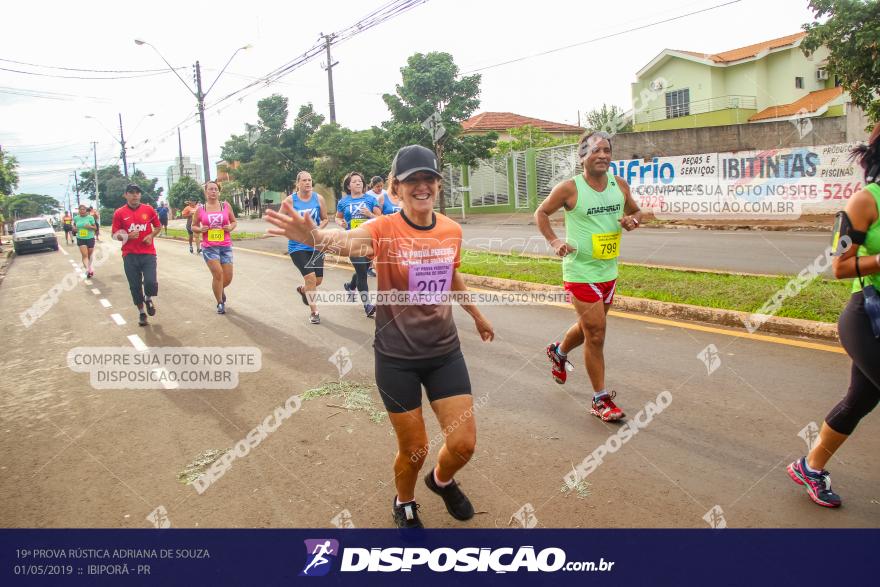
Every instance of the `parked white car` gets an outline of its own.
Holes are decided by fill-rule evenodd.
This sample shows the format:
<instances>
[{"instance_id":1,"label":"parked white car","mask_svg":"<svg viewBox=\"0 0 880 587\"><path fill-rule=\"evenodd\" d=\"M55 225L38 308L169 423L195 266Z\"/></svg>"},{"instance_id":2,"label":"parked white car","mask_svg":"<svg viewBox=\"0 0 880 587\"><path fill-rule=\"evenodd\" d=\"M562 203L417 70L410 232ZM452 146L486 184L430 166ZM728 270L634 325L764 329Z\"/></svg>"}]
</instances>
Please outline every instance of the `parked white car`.
<instances>
[{"instance_id":1,"label":"parked white car","mask_svg":"<svg viewBox=\"0 0 880 587\"><path fill-rule=\"evenodd\" d=\"M58 240L53 227L47 219L43 218L20 219L14 223L13 240L13 246L16 254L31 250L49 248L57 251L59 247Z\"/></svg>"}]
</instances>

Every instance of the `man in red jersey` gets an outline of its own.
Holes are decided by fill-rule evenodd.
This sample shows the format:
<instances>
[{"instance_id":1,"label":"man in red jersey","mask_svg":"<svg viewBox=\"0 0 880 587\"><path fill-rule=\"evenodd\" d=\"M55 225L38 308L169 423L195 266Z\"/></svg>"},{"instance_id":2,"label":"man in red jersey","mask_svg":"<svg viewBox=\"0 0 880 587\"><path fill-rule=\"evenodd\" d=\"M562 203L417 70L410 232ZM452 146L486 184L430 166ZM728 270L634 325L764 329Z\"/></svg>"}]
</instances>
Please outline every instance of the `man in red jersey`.
<instances>
[{"instance_id":1,"label":"man in red jersey","mask_svg":"<svg viewBox=\"0 0 880 587\"><path fill-rule=\"evenodd\" d=\"M157 295L158 291L156 250L152 239L161 232L161 224L157 214L151 206L141 203L142 189L134 184L128 184L124 195L127 204L117 209L114 213L112 224L113 239L122 241L122 249L124 269L129 285L133 301L139 310L139 325L147 326L147 315L153 316L157 312L152 297Z\"/></svg>"}]
</instances>

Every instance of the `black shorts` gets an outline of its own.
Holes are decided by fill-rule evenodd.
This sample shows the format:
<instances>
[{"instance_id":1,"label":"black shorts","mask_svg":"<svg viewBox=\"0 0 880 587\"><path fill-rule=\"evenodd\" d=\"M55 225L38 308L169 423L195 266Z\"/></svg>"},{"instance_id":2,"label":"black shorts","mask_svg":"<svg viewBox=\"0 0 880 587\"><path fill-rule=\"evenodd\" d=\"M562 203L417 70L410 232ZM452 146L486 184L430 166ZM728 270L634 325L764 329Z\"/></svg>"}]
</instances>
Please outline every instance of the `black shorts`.
<instances>
[{"instance_id":1,"label":"black shorts","mask_svg":"<svg viewBox=\"0 0 880 587\"><path fill-rule=\"evenodd\" d=\"M401 359L387 356L375 351L375 376L382 400L388 412L395 413L402 413L421 407L423 385L430 402L458 395L471 395L471 386L468 371L460 348L446 355L427 359Z\"/></svg>"},{"instance_id":2,"label":"black shorts","mask_svg":"<svg viewBox=\"0 0 880 587\"><path fill-rule=\"evenodd\" d=\"M168 222L168 218L162 219L160 218L160 225L167 228Z\"/></svg>"},{"instance_id":3,"label":"black shorts","mask_svg":"<svg viewBox=\"0 0 880 587\"><path fill-rule=\"evenodd\" d=\"M289 253L290 258L303 276L312 273L317 277L322 278L324 273L324 253L314 250L301 250Z\"/></svg>"},{"instance_id":4,"label":"black shorts","mask_svg":"<svg viewBox=\"0 0 880 587\"><path fill-rule=\"evenodd\" d=\"M84 239L77 237L77 246L86 246L89 248L95 248L95 238Z\"/></svg>"},{"instance_id":5,"label":"black shorts","mask_svg":"<svg viewBox=\"0 0 880 587\"><path fill-rule=\"evenodd\" d=\"M64 225L63 228L64 232L72 232L73 230L71 225Z\"/></svg>"}]
</instances>

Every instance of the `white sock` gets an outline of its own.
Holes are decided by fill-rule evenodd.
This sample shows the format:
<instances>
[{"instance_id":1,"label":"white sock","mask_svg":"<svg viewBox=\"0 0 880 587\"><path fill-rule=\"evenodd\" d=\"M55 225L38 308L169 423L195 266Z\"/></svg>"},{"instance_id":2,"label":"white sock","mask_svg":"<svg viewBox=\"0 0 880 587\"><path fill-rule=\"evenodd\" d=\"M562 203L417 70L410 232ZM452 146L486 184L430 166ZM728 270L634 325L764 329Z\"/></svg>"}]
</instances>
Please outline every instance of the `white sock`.
<instances>
[{"instance_id":1,"label":"white sock","mask_svg":"<svg viewBox=\"0 0 880 587\"><path fill-rule=\"evenodd\" d=\"M807 472L810 473L814 474L818 474L822 471L818 470L815 470L809 466L809 465L806 458L804 458L804 466Z\"/></svg>"},{"instance_id":2,"label":"white sock","mask_svg":"<svg viewBox=\"0 0 880 587\"><path fill-rule=\"evenodd\" d=\"M408 504L414 503L415 500L411 500L406 502L400 502L399 497L395 497L395 505L399 507L403 505Z\"/></svg>"},{"instance_id":3,"label":"white sock","mask_svg":"<svg viewBox=\"0 0 880 587\"><path fill-rule=\"evenodd\" d=\"M567 353L562 352L561 348L561 344L558 344L555 351L558 356L563 359L567 359Z\"/></svg>"},{"instance_id":4,"label":"white sock","mask_svg":"<svg viewBox=\"0 0 880 587\"><path fill-rule=\"evenodd\" d=\"M436 467L433 471L433 478L435 483L438 487L443 488L448 486L453 483L453 479L448 480L450 481L445 482L441 482L438 477L437 474Z\"/></svg>"},{"instance_id":5,"label":"white sock","mask_svg":"<svg viewBox=\"0 0 880 587\"><path fill-rule=\"evenodd\" d=\"M594 392L594 398L593 396L594 401L608 395L607 390L607 388L603 388L602 390L598 392Z\"/></svg>"}]
</instances>

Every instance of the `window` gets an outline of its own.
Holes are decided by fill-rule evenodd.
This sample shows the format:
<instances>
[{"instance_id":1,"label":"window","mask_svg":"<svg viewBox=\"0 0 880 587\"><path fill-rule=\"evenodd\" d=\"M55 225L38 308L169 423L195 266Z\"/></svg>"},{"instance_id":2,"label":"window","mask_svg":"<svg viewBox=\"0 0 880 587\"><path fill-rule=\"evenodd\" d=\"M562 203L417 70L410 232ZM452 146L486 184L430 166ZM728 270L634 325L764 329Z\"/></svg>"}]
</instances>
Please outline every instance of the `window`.
<instances>
[{"instance_id":1,"label":"window","mask_svg":"<svg viewBox=\"0 0 880 587\"><path fill-rule=\"evenodd\" d=\"M795 87L798 89L803 89L804 87L804 78L802 77L796 77L795 80Z\"/></svg>"},{"instance_id":2,"label":"window","mask_svg":"<svg viewBox=\"0 0 880 587\"><path fill-rule=\"evenodd\" d=\"M672 118L686 116L690 114L689 88L666 93L666 118Z\"/></svg>"}]
</instances>

